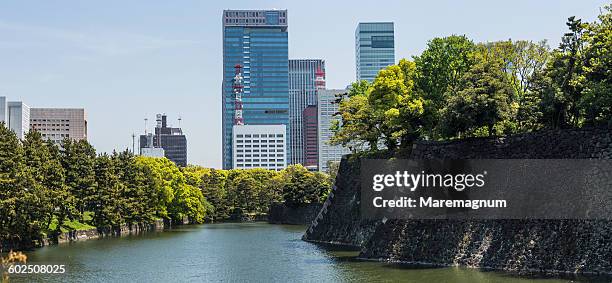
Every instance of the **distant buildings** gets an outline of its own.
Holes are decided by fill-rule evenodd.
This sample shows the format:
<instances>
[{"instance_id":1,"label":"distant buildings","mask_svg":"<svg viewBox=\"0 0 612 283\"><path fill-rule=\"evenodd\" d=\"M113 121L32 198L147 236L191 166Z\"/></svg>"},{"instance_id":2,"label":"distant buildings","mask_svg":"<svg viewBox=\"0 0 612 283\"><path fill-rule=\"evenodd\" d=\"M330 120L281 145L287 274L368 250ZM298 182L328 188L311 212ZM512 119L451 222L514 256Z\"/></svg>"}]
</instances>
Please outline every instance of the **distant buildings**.
<instances>
[{"instance_id":1,"label":"distant buildings","mask_svg":"<svg viewBox=\"0 0 612 283\"><path fill-rule=\"evenodd\" d=\"M61 143L66 138L68 138L76 141L81 140L87 140L87 122L85 110L81 108L30 108L30 125L33 130L40 132L43 138L51 141L57 144Z\"/></svg>"},{"instance_id":2,"label":"distant buildings","mask_svg":"<svg viewBox=\"0 0 612 283\"><path fill-rule=\"evenodd\" d=\"M148 133L144 135L145 144L142 143L143 139L143 136L140 137L140 155L148 157L162 158L165 157L165 152L163 148L154 146L154 141L155 137L152 133Z\"/></svg>"},{"instance_id":3,"label":"distant buildings","mask_svg":"<svg viewBox=\"0 0 612 283\"><path fill-rule=\"evenodd\" d=\"M303 114L303 144L304 159L301 164L311 171L318 171L318 120L317 105L309 105L304 109Z\"/></svg>"},{"instance_id":4,"label":"distant buildings","mask_svg":"<svg viewBox=\"0 0 612 283\"><path fill-rule=\"evenodd\" d=\"M186 137L183 133L181 128L168 127L167 116L164 114L156 114L156 125L154 134L148 133L150 134L140 135L139 143L140 155L159 157L164 156L179 166L187 166L187 142Z\"/></svg>"},{"instance_id":5,"label":"distant buildings","mask_svg":"<svg viewBox=\"0 0 612 283\"><path fill-rule=\"evenodd\" d=\"M336 95L346 93L348 90L330 89L318 91L318 162L318 170L325 172L328 170L328 161L340 161L342 156L351 152L348 149L339 145L330 146L329 142L333 134L330 128L334 119L339 119L333 115L338 111L338 104L335 102L337 98Z\"/></svg>"},{"instance_id":6,"label":"distant buildings","mask_svg":"<svg viewBox=\"0 0 612 283\"><path fill-rule=\"evenodd\" d=\"M6 126L10 129L16 134L19 139L23 139L29 130L30 126L30 109L27 105L22 102L18 101L7 101L6 97L2 96L0 99L0 121L5 122Z\"/></svg>"},{"instance_id":7,"label":"distant buildings","mask_svg":"<svg viewBox=\"0 0 612 283\"><path fill-rule=\"evenodd\" d=\"M224 169L236 168L233 163L233 130L235 114L235 97L232 86L236 65L242 66L243 83L242 114L245 125L283 125L288 126L289 122L288 53L288 33L287 10L225 10L222 17L223 27L223 72L222 95L222 160ZM290 149L283 153L284 158L290 155ZM291 133L284 133L285 138Z\"/></svg>"},{"instance_id":8,"label":"distant buildings","mask_svg":"<svg viewBox=\"0 0 612 283\"><path fill-rule=\"evenodd\" d=\"M320 76L324 84L325 61L321 59L291 59L289 62L289 128L290 136L289 145L291 152L291 159L287 162L290 164L305 164L306 157L304 139L304 119L303 121L304 110L309 106L316 106L317 102L317 97L316 93L317 89L317 71L324 75Z\"/></svg>"},{"instance_id":9,"label":"distant buildings","mask_svg":"<svg viewBox=\"0 0 612 283\"><path fill-rule=\"evenodd\" d=\"M286 159L286 125L234 125L232 142L235 145L232 154L232 163L235 169L243 169L262 168L274 170L282 170L287 166Z\"/></svg>"},{"instance_id":10,"label":"distant buildings","mask_svg":"<svg viewBox=\"0 0 612 283\"><path fill-rule=\"evenodd\" d=\"M372 82L380 70L395 63L394 48L394 26L393 22L374 22L370 23L359 23L355 32L356 77L357 81L365 80Z\"/></svg>"}]
</instances>

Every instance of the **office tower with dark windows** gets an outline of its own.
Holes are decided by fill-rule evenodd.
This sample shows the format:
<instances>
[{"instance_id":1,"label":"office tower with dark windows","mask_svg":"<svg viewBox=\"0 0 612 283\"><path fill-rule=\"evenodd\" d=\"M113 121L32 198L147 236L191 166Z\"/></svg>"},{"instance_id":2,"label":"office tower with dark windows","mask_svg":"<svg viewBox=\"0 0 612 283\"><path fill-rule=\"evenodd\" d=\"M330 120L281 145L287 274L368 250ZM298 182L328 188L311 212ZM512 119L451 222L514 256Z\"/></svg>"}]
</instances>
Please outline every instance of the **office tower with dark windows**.
<instances>
[{"instance_id":1,"label":"office tower with dark windows","mask_svg":"<svg viewBox=\"0 0 612 283\"><path fill-rule=\"evenodd\" d=\"M316 95L318 84L325 80L325 61L321 59L291 59L289 62L289 131L290 135L289 146L291 153L289 164L301 164L305 165L305 161L304 126L304 122L303 118L305 109L310 106L314 106L318 103Z\"/></svg>"},{"instance_id":2,"label":"office tower with dark windows","mask_svg":"<svg viewBox=\"0 0 612 283\"><path fill-rule=\"evenodd\" d=\"M149 133L149 134L140 135L139 144L140 154L146 156L158 156L162 154L167 158L179 166L187 166L187 142L186 137L180 127L172 127L168 125L167 119L167 115L163 114L156 114L156 126L153 134Z\"/></svg>"},{"instance_id":3,"label":"office tower with dark windows","mask_svg":"<svg viewBox=\"0 0 612 283\"><path fill-rule=\"evenodd\" d=\"M368 23L359 23L355 32L355 45L356 67L356 77L357 81L366 80L372 82L380 70L395 63L394 48L394 26L393 22L372 22Z\"/></svg>"},{"instance_id":4,"label":"office tower with dark windows","mask_svg":"<svg viewBox=\"0 0 612 283\"><path fill-rule=\"evenodd\" d=\"M303 123L302 127L303 137L303 150L304 160L302 164L306 168L311 171L318 171L318 130L317 105L309 105L304 109L303 114Z\"/></svg>"},{"instance_id":5,"label":"office tower with dark windows","mask_svg":"<svg viewBox=\"0 0 612 283\"><path fill-rule=\"evenodd\" d=\"M288 33L287 10L225 10L222 17L223 25L223 71L222 94L222 145L223 169L235 168L232 159L233 146L232 142L235 106L236 101L232 86L235 73L235 66L240 64L242 71L243 83L242 104L242 118L245 125L282 125L289 126L288 49ZM292 154L289 149L285 156Z\"/></svg>"}]
</instances>

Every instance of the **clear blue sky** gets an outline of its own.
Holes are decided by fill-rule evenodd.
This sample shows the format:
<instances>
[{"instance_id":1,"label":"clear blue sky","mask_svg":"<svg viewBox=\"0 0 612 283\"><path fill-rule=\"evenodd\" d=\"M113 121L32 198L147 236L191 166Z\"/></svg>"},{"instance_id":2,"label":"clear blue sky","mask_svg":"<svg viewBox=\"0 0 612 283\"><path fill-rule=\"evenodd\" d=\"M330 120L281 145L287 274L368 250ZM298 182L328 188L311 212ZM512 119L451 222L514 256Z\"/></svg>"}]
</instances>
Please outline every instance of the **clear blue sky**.
<instances>
[{"instance_id":1,"label":"clear blue sky","mask_svg":"<svg viewBox=\"0 0 612 283\"><path fill-rule=\"evenodd\" d=\"M178 124L176 118L180 115L188 140L188 158L190 163L220 168L221 160L221 82L222 76L221 15L222 9L288 9L290 58L322 58L326 60L328 88L343 88L354 80L354 30L359 21L395 21L396 59L420 54L430 38L462 33L476 41L489 41L509 39L546 40L555 48L565 30L565 20L572 15L591 21L595 18L606 1L587 0L579 1L382 1L214 1L122 1L116 0L94 1L50 1L2 0L0 4L0 94L14 100L21 100L33 107L83 107L87 110L89 125L89 140L99 152L131 147L132 133L143 133L144 118L149 117L149 128L156 112L166 112L174 125Z\"/></svg>"}]
</instances>

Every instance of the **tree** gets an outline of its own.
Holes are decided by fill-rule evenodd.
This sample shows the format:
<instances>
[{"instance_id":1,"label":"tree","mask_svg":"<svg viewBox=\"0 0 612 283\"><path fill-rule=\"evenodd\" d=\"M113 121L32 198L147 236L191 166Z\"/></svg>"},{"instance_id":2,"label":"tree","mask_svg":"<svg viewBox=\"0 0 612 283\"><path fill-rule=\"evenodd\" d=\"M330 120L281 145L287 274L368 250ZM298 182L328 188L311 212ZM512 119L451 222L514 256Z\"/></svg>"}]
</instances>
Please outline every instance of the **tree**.
<instances>
[{"instance_id":1,"label":"tree","mask_svg":"<svg viewBox=\"0 0 612 283\"><path fill-rule=\"evenodd\" d=\"M456 95L461 85L461 78L470 68L474 62L473 54L475 46L474 43L465 36L452 35L444 38L435 38L429 41L425 50L420 56L415 56L414 60L416 67L416 79L415 77L417 91L421 92L424 99L424 114L425 128L429 130L428 137L435 138L437 134L433 132L440 116L439 110L443 108L445 102L447 97Z\"/></svg>"},{"instance_id":2,"label":"tree","mask_svg":"<svg viewBox=\"0 0 612 283\"><path fill-rule=\"evenodd\" d=\"M502 62L496 58L483 58L478 62L463 76L463 83L464 87L458 92L456 96L449 98L448 105L441 111L442 115L440 130L444 137L450 138L457 137L498 135L505 132L504 123L510 118L511 108L510 103L513 91L507 80L507 76L502 70Z\"/></svg>"},{"instance_id":3,"label":"tree","mask_svg":"<svg viewBox=\"0 0 612 283\"><path fill-rule=\"evenodd\" d=\"M414 93L415 63L402 59L399 64L390 66L380 71L367 94L369 106L372 110L372 114L369 120L378 130L381 135L385 145L388 150L394 150L402 141L404 146L411 144L416 138L420 136L420 129L422 124L421 117L423 113L423 99Z\"/></svg>"},{"instance_id":4,"label":"tree","mask_svg":"<svg viewBox=\"0 0 612 283\"><path fill-rule=\"evenodd\" d=\"M612 5L607 5L604 9L604 13L598 16L599 22L587 24L584 36L587 46L584 51L584 64L583 68L585 80L583 94L577 106L583 110L584 119L584 123L588 125L612 125L612 71L612 30Z\"/></svg>"},{"instance_id":5,"label":"tree","mask_svg":"<svg viewBox=\"0 0 612 283\"><path fill-rule=\"evenodd\" d=\"M93 193L93 189L95 185L95 177L94 166L96 155L94 148L85 140L74 141L67 138L62 142L61 161L62 165L66 173L65 181L71 194L75 197L77 211L82 215L90 205L90 200Z\"/></svg>"},{"instance_id":6,"label":"tree","mask_svg":"<svg viewBox=\"0 0 612 283\"><path fill-rule=\"evenodd\" d=\"M63 171L57 155L52 155L49 148L42 139L41 133L35 131L31 131L27 133L23 142L25 168L28 178L28 183L27 188L30 188L29 192L35 195L37 202L30 211L30 215L36 216L40 229L46 229L50 224L57 209L59 213L59 200L64 200L60 198L65 195L65 191Z\"/></svg>"},{"instance_id":7,"label":"tree","mask_svg":"<svg viewBox=\"0 0 612 283\"><path fill-rule=\"evenodd\" d=\"M97 228L116 227L123 224L122 210L125 200L121 198L121 194L124 188L119 180L118 171L114 160L106 154L98 156L95 160L95 165L94 169L96 186L91 188L94 192L89 196L90 208L94 212L93 223Z\"/></svg>"},{"instance_id":8,"label":"tree","mask_svg":"<svg viewBox=\"0 0 612 283\"><path fill-rule=\"evenodd\" d=\"M339 100L338 115L340 119L332 121L331 130L335 133L329 142L333 145L341 145L349 148L354 151L365 148L372 150L378 150L378 142L382 134L376 124L377 121L373 120L374 111L370 106L368 99L369 83L366 81L362 81L353 84L348 94Z\"/></svg>"},{"instance_id":9,"label":"tree","mask_svg":"<svg viewBox=\"0 0 612 283\"><path fill-rule=\"evenodd\" d=\"M28 226L21 217L21 211L22 194L24 191L23 176L24 172L23 163L23 150L16 135L2 122L0 125L0 186L2 189L0 191L0 235L3 239L18 240L24 235L24 227Z\"/></svg>"},{"instance_id":10,"label":"tree","mask_svg":"<svg viewBox=\"0 0 612 283\"><path fill-rule=\"evenodd\" d=\"M211 209L207 215L211 221L228 218L229 212L227 208L226 200L227 194L225 186L227 177L227 171L223 170L210 169L207 173L203 174L200 188L204 196L211 205Z\"/></svg>"},{"instance_id":11,"label":"tree","mask_svg":"<svg viewBox=\"0 0 612 283\"><path fill-rule=\"evenodd\" d=\"M283 199L286 204L293 206L297 206L310 203L315 203L323 201L327 196L331 188L331 182L328 176L322 173L316 172L317 173L310 172L300 164L288 166L285 170L282 171L284 181L282 185L282 189Z\"/></svg>"}]
</instances>

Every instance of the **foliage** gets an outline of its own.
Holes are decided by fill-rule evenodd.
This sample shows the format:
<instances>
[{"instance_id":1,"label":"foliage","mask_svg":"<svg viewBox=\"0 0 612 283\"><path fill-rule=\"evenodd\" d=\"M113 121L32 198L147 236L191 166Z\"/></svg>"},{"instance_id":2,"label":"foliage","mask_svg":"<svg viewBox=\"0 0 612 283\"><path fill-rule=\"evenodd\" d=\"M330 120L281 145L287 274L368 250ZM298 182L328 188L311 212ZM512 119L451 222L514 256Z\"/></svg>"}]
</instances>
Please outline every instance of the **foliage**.
<instances>
[{"instance_id":1,"label":"foliage","mask_svg":"<svg viewBox=\"0 0 612 283\"><path fill-rule=\"evenodd\" d=\"M546 128L556 128L594 126L612 126L612 5L607 5L596 22L587 23L573 17L569 18L567 24L569 31L563 35L560 46L552 52L545 42L515 41L509 40L476 44L466 37L454 35L430 40L422 54L413 57L414 62L405 60L381 70L371 84L365 81L354 83L349 91L339 101L338 120L330 128L334 133L330 143L348 147L353 151L376 151L383 149L402 152L418 139L444 140L475 136L495 136L528 132Z\"/></svg>"},{"instance_id":2,"label":"foliage","mask_svg":"<svg viewBox=\"0 0 612 283\"><path fill-rule=\"evenodd\" d=\"M29 244L56 233L95 228L102 229L116 229L123 225L143 225L150 224L159 219L168 219L181 224L186 218L191 223L202 223L206 221L222 221L234 215L267 213L271 203L285 201L298 204L322 201L330 189L329 177L325 174L309 172L302 166L293 166L280 172L262 169L240 170L218 170L196 166L180 168L168 159L137 156L128 151L97 155L92 146L86 141L74 141L66 139L61 146L46 142L38 132L30 131L22 142L2 123L0 127L0 221L0 241L11 241ZM297 179L304 183L296 183Z\"/></svg>"},{"instance_id":3,"label":"foliage","mask_svg":"<svg viewBox=\"0 0 612 283\"><path fill-rule=\"evenodd\" d=\"M494 58L480 60L463 76L463 88L454 96L449 98L448 103L441 111L441 134L445 137L450 138L455 137L499 135L505 133L505 126L503 123L508 120L512 110L510 105L513 92L502 69L502 61Z\"/></svg>"}]
</instances>

